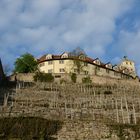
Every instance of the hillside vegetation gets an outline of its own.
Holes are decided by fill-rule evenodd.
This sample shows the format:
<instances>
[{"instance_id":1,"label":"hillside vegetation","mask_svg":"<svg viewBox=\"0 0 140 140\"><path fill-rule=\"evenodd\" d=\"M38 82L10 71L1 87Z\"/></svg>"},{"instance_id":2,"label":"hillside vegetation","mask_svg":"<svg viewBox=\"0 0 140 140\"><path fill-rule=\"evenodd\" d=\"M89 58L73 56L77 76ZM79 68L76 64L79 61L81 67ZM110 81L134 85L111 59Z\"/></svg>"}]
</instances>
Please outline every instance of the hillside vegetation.
<instances>
[{"instance_id":1,"label":"hillside vegetation","mask_svg":"<svg viewBox=\"0 0 140 140\"><path fill-rule=\"evenodd\" d=\"M33 140L31 139L38 140L54 140L51 136L51 135L55 135L57 131L61 128L61 125L62 123L58 121L46 120L41 118L31 117L21 117L15 118L17 117L12 118L8 117L10 118L1 118L0 121L0 140Z\"/></svg>"}]
</instances>

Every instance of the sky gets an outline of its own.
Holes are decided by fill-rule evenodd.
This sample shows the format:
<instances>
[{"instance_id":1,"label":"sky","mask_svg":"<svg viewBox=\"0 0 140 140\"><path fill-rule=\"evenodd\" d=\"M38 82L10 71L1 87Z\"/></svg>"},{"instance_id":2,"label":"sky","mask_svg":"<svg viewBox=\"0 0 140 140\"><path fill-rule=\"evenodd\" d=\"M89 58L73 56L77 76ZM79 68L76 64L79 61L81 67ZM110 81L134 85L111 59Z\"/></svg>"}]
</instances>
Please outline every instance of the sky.
<instances>
[{"instance_id":1,"label":"sky","mask_svg":"<svg viewBox=\"0 0 140 140\"><path fill-rule=\"evenodd\" d=\"M13 69L15 60L23 54L27 52L32 54L37 58L45 54L59 54L71 51L77 47L84 49L87 55L93 58L99 57L104 63L110 62L114 64L118 64L123 56L127 56L134 61L135 61L137 69L138 74L140 75L140 7L140 0L0 0L0 57L2 60L4 66L8 65L7 66Z\"/></svg>"}]
</instances>

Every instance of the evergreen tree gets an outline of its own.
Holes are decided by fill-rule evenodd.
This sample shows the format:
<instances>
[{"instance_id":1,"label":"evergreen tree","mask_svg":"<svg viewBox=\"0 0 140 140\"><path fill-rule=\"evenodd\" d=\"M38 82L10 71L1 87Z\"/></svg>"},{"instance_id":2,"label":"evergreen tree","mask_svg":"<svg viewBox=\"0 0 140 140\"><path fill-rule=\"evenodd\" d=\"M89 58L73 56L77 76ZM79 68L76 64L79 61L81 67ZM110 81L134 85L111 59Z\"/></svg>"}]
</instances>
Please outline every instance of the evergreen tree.
<instances>
[{"instance_id":1,"label":"evergreen tree","mask_svg":"<svg viewBox=\"0 0 140 140\"><path fill-rule=\"evenodd\" d=\"M35 72L37 69L37 62L33 56L31 54L27 53L25 54L24 54L18 58L16 59L15 64L15 68L14 72L21 73L26 73Z\"/></svg>"}]
</instances>

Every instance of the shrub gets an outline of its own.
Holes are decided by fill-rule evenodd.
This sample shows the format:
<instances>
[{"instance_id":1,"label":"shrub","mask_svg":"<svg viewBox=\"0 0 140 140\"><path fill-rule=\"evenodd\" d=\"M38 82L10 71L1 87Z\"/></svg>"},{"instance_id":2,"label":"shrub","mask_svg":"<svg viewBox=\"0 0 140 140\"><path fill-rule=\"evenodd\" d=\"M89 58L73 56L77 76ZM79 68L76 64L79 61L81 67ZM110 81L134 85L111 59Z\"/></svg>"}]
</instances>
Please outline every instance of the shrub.
<instances>
[{"instance_id":1,"label":"shrub","mask_svg":"<svg viewBox=\"0 0 140 140\"><path fill-rule=\"evenodd\" d=\"M92 81L89 76L88 77L82 78L82 83L87 84L88 83L92 83Z\"/></svg>"},{"instance_id":2,"label":"shrub","mask_svg":"<svg viewBox=\"0 0 140 140\"><path fill-rule=\"evenodd\" d=\"M34 76L34 81L45 82L53 82L54 80L54 76L50 73L45 73L37 72Z\"/></svg>"},{"instance_id":3,"label":"shrub","mask_svg":"<svg viewBox=\"0 0 140 140\"><path fill-rule=\"evenodd\" d=\"M62 126L63 123L59 121L50 120L42 119L44 118L32 117L8 117L4 118L0 118L0 139L3 140L22 140L53 140L52 135L54 135L58 132L57 131L61 130Z\"/></svg>"},{"instance_id":4,"label":"shrub","mask_svg":"<svg viewBox=\"0 0 140 140\"><path fill-rule=\"evenodd\" d=\"M65 84L67 81L65 79L61 79L60 82L60 84Z\"/></svg>"},{"instance_id":5,"label":"shrub","mask_svg":"<svg viewBox=\"0 0 140 140\"><path fill-rule=\"evenodd\" d=\"M112 94L112 91L105 91L104 93L105 95L109 95Z\"/></svg>"},{"instance_id":6,"label":"shrub","mask_svg":"<svg viewBox=\"0 0 140 140\"><path fill-rule=\"evenodd\" d=\"M78 76L74 73L71 74L71 79L73 83L76 83L77 77Z\"/></svg>"}]
</instances>

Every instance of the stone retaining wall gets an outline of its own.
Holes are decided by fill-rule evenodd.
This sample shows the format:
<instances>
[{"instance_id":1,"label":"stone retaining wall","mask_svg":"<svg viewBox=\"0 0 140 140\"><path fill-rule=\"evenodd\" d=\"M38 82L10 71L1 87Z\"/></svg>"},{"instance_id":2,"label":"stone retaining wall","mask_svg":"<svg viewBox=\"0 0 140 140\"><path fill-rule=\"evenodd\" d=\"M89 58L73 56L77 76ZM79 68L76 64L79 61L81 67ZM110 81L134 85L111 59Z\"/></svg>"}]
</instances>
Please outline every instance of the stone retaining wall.
<instances>
[{"instance_id":1,"label":"stone retaining wall","mask_svg":"<svg viewBox=\"0 0 140 140\"><path fill-rule=\"evenodd\" d=\"M92 81L92 83L99 84L109 84L107 85L112 84L116 84L120 83L125 84L129 84L134 85L139 84L139 79L119 79L107 77L100 76L94 75L90 75L90 77ZM11 75L9 79L11 80L9 81L15 81L15 80L27 82L33 82L34 80L33 81L33 77L35 74L33 73L20 73L12 75ZM53 74L53 75L55 78L55 82L58 83L64 82L68 83L72 82L71 79L71 78L70 74ZM86 75L77 75L77 83L82 83L82 79L88 76Z\"/></svg>"}]
</instances>

